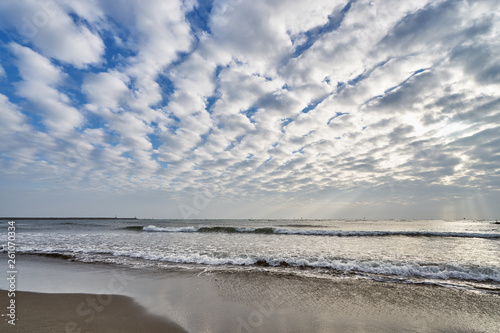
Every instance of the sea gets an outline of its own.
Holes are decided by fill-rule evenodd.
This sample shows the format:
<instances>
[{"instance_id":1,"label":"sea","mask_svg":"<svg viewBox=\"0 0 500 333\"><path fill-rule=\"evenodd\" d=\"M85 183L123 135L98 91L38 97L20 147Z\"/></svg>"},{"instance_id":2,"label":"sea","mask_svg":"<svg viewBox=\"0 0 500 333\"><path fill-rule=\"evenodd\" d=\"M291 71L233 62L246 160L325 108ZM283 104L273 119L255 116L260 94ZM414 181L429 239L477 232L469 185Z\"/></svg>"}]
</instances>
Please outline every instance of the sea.
<instances>
[{"instance_id":1,"label":"sea","mask_svg":"<svg viewBox=\"0 0 500 333\"><path fill-rule=\"evenodd\" d=\"M185 220L137 219L67 219L39 220L16 220L16 250L19 255L46 256L72 261L138 268L150 268L158 270L206 272L263 271L279 274L284 273L307 277L365 279L394 284L428 284L500 295L500 225L494 221L452 220L333 220L299 219L290 220L270 219ZM7 253L7 237L1 237L1 252ZM7 236L8 220L2 220L0 224Z\"/></svg>"}]
</instances>

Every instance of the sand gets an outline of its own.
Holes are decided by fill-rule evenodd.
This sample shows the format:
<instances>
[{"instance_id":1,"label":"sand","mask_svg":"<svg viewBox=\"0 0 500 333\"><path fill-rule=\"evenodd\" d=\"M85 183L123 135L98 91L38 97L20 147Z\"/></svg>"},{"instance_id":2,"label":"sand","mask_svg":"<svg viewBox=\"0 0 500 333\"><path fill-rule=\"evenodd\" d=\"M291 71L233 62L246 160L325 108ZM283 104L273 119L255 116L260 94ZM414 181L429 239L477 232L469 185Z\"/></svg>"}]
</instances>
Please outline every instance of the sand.
<instances>
[{"instance_id":1,"label":"sand","mask_svg":"<svg viewBox=\"0 0 500 333\"><path fill-rule=\"evenodd\" d=\"M255 333L363 333L500 332L500 288L494 293L481 293L426 284L389 283L344 276L325 278L309 277L283 273L278 274L262 271L234 271L230 272L195 270L179 270L135 269L103 264L73 262L61 259L19 255L18 289L28 291L16 295L18 321L14 329L6 324L3 316L0 332L76 332L83 333L126 332ZM4 291L0 296L0 313L5 313L7 298ZM92 298L103 306L96 309L92 318ZM0 289L6 286L0 280ZM116 283L122 279L124 284Z\"/></svg>"},{"instance_id":2,"label":"sand","mask_svg":"<svg viewBox=\"0 0 500 333\"><path fill-rule=\"evenodd\" d=\"M16 302L16 317L15 326L8 323L9 317L5 316L6 311L2 310L2 319L0 327L0 332L26 332L47 333L51 332L80 333L88 332L111 333L163 332L174 333L188 332L178 325L164 318L149 314L130 297L118 295L66 294L56 294L25 292L18 291L15 298ZM2 290L0 294L2 309L7 308L8 302L7 292Z\"/></svg>"}]
</instances>

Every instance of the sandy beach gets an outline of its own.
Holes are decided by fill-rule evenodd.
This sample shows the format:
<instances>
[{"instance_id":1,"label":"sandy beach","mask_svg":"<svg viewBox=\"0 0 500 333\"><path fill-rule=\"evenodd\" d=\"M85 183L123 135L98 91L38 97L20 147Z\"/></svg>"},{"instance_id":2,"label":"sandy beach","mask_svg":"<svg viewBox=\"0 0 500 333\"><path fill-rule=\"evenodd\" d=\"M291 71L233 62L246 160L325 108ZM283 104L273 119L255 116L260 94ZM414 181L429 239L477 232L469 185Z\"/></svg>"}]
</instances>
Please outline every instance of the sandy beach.
<instances>
[{"instance_id":1,"label":"sandy beach","mask_svg":"<svg viewBox=\"0 0 500 333\"><path fill-rule=\"evenodd\" d=\"M327 279L265 272L214 272L125 269L106 265L89 264L36 256L22 256L23 267L20 273L20 288L31 292L16 292L17 320L15 328L7 324L7 316L2 317L2 332L175 332L229 332L260 333L283 332L289 333L310 332L324 333L329 332L383 333L392 332L496 332L500 319L500 297L496 294L474 292L423 284L396 284L356 278L340 277ZM0 297L4 310L7 304L6 291L2 291ZM126 282L122 288L116 283L120 277Z\"/></svg>"},{"instance_id":2,"label":"sandy beach","mask_svg":"<svg viewBox=\"0 0 500 333\"><path fill-rule=\"evenodd\" d=\"M176 324L164 318L150 314L130 297L117 295L67 294L59 294L24 292L16 292L17 318L15 326L7 323L8 317L2 314L1 332L34 332L38 333L61 332L69 333L84 332L134 333L139 332L164 332L181 333L188 332ZM3 310L7 305L7 291L1 290L0 295Z\"/></svg>"}]
</instances>

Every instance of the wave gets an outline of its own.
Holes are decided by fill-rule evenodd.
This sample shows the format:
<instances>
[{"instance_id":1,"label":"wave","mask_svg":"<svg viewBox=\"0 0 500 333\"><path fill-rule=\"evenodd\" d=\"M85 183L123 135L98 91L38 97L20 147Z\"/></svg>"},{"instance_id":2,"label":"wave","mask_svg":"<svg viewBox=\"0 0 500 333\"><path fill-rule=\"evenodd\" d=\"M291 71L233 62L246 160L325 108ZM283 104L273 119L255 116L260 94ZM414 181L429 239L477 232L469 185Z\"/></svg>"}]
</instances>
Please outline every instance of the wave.
<instances>
[{"instance_id":1,"label":"wave","mask_svg":"<svg viewBox=\"0 0 500 333\"><path fill-rule=\"evenodd\" d=\"M327 227L323 225L304 224L303 224L283 224L278 226L285 227L302 228L318 228Z\"/></svg>"},{"instance_id":2,"label":"wave","mask_svg":"<svg viewBox=\"0 0 500 333\"><path fill-rule=\"evenodd\" d=\"M196 232L200 229L197 227L162 227L164 228L153 226L155 225L149 225L151 226L143 227L142 231L151 232Z\"/></svg>"},{"instance_id":3,"label":"wave","mask_svg":"<svg viewBox=\"0 0 500 333\"><path fill-rule=\"evenodd\" d=\"M413 277L440 280L447 280L451 279L484 282L492 281L500 284L500 267L463 266L450 264L434 264L430 263L364 260L357 260L345 258L279 257L267 256L235 255L217 256L213 254L188 253L184 254L170 253L142 253L131 251L101 251L92 249L82 250L74 250L25 248L19 249L17 253L24 254L39 255L76 261L118 263L122 263L124 258L139 260L147 263L192 264L216 266L230 265L237 266L262 267L273 267L311 269L327 269L334 273L345 274L366 274L378 276L392 276L408 278Z\"/></svg>"},{"instance_id":4,"label":"wave","mask_svg":"<svg viewBox=\"0 0 500 333\"><path fill-rule=\"evenodd\" d=\"M38 253L33 253L42 256L54 258L58 258L72 261L76 261L76 259L77 259L75 254L66 254L55 252L42 252Z\"/></svg>"},{"instance_id":5,"label":"wave","mask_svg":"<svg viewBox=\"0 0 500 333\"><path fill-rule=\"evenodd\" d=\"M154 232L189 232L212 233L240 233L263 234L292 235L315 236L350 237L372 237L395 236L420 237L452 237L475 238L500 238L500 234L484 233L441 232L419 231L353 231L331 230L311 229L307 230L301 229L294 229L267 227L257 228L246 228L227 226L199 227L190 226L188 227L159 227L152 225L146 227L134 226L125 228L139 231Z\"/></svg>"},{"instance_id":6,"label":"wave","mask_svg":"<svg viewBox=\"0 0 500 333\"><path fill-rule=\"evenodd\" d=\"M141 231L143 230L144 226L128 226L124 228L126 230Z\"/></svg>"}]
</instances>

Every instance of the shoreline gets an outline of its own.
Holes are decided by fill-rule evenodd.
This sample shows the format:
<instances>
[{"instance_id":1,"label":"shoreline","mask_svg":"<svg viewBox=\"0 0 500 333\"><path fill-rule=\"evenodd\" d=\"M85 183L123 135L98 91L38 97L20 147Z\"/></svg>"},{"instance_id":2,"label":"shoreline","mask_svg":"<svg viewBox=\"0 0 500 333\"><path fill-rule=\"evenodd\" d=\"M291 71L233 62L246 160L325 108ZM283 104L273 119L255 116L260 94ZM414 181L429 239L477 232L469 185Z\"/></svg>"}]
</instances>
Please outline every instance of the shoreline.
<instances>
[{"instance_id":1,"label":"shoreline","mask_svg":"<svg viewBox=\"0 0 500 333\"><path fill-rule=\"evenodd\" d=\"M89 297L102 300L105 310L95 315L102 315L101 321L114 327L113 321L118 318L116 313L130 308L131 301L148 323L151 317L171 323L177 323L188 332L223 332L268 333L281 331L290 333L307 332L382 332L386 333L443 331L485 332L500 321L500 314L496 311L500 306L500 296L430 285L396 284L349 277L326 279L260 271L242 272L218 271L175 271L164 269L119 267L100 263L83 263L54 258L21 256L18 275L20 295L27 291L38 295L38 305L30 305L29 315L20 317L26 304L21 295L18 301L19 321L26 320L33 324L53 315L51 306L46 306L43 298L50 297L53 306L69 312L56 314L58 319L46 324L59 325L67 323L71 317L78 323L90 318L89 306L83 305L80 310L85 311L83 316L78 316L76 308ZM163 330L136 329L136 332L171 332ZM7 298L3 291L0 295L2 305ZM79 295L72 304L68 302L72 295ZM106 305L107 295L112 295L112 302ZM84 332L102 332L94 327ZM88 324L98 325L96 321Z\"/></svg>"}]
</instances>

